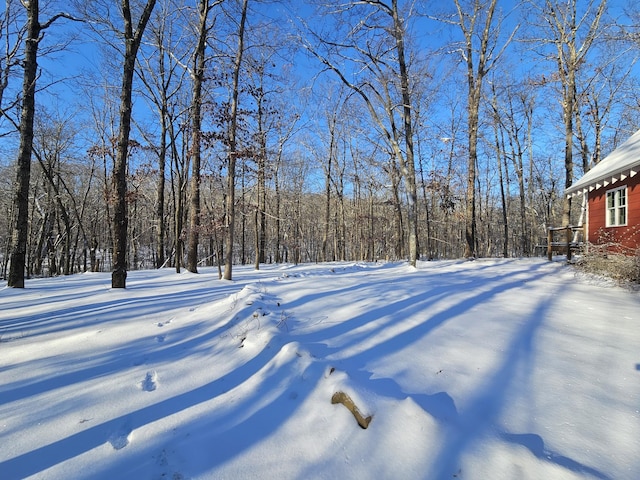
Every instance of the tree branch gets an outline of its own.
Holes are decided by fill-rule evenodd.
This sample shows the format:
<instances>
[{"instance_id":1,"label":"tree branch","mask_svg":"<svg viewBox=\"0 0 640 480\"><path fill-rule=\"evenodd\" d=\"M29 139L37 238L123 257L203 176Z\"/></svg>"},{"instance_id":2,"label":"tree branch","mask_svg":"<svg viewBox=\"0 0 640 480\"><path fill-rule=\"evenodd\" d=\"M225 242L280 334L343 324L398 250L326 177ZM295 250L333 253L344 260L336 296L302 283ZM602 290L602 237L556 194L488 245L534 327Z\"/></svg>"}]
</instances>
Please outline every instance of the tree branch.
<instances>
[{"instance_id":1,"label":"tree branch","mask_svg":"<svg viewBox=\"0 0 640 480\"><path fill-rule=\"evenodd\" d=\"M69 20L78 22L82 22L84 20L82 20L64 12L62 12L55 15L49 19L49 20L42 24L40 24L40 30L44 30L48 28L57 20L61 18L64 18Z\"/></svg>"}]
</instances>

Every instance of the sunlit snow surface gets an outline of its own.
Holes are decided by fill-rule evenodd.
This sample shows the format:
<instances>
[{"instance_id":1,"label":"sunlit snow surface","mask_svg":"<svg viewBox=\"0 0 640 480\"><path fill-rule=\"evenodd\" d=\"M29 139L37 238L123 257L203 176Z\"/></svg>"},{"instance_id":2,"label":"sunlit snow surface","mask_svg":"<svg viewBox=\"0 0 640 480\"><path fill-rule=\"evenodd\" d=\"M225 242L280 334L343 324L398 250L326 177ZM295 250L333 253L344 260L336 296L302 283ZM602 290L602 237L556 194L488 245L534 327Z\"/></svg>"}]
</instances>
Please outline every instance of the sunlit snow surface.
<instances>
[{"instance_id":1,"label":"sunlit snow surface","mask_svg":"<svg viewBox=\"0 0 640 480\"><path fill-rule=\"evenodd\" d=\"M25 290L0 287L0 478L83 479L537 479L640 479L640 294L580 275L564 263L536 260L424 261L415 269L403 264L347 263L234 269L234 282L218 280L216 270L177 274L171 270L130 272L126 290L111 290L109 273L29 280ZM344 405L330 403L336 391L348 393L363 414L374 416L368 429L361 429Z\"/></svg>"}]
</instances>

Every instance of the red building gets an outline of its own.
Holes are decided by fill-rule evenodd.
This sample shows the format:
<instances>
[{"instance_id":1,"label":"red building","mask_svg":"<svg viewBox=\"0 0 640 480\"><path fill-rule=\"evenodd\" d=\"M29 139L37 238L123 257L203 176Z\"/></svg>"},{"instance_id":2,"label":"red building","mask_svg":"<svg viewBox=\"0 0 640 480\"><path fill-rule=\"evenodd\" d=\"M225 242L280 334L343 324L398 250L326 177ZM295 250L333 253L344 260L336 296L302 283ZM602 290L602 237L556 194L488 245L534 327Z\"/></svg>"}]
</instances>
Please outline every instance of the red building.
<instances>
[{"instance_id":1,"label":"red building","mask_svg":"<svg viewBox=\"0 0 640 480\"><path fill-rule=\"evenodd\" d=\"M638 131L566 190L565 194L575 197L585 196L587 200L586 204L585 227L587 240L594 244L612 244L635 252L640 246L640 132Z\"/></svg>"}]
</instances>

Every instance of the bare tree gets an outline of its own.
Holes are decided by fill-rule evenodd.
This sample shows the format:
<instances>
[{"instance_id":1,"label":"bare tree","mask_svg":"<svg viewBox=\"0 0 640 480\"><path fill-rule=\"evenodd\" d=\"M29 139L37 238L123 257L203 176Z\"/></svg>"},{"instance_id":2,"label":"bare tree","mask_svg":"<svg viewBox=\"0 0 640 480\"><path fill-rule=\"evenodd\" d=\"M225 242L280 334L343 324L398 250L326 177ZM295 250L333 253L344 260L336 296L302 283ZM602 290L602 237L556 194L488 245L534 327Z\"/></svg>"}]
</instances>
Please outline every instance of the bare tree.
<instances>
[{"instance_id":1,"label":"bare tree","mask_svg":"<svg viewBox=\"0 0 640 480\"><path fill-rule=\"evenodd\" d=\"M545 0L544 5L537 2L529 2L542 18L550 34L545 38L534 40L541 45L551 45L554 51L553 58L556 63L558 76L561 86L561 99L564 127L564 160L565 180L564 187L568 188L573 182L573 146L575 131L574 121L576 113L577 85L576 80L578 72L583 64L590 49L600 33L600 21L604 13L607 4L606 0L589 0L582 15L578 15L578 0L561 1L557 0ZM571 198L565 196L563 203L562 216L562 225L569 225L571 220Z\"/></svg>"},{"instance_id":2,"label":"bare tree","mask_svg":"<svg viewBox=\"0 0 640 480\"><path fill-rule=\"evenodd\" d=\"M31 0L23 4L27 11L27 31L23 63L24 71L22 89L22 107L19 126L20 140L17 164L17 173L14 191L14 200L15 222L12 232L12 246L8 282L8 286L18 288L24 288L29 219L29 189L33 143L33 131L34 125L38 48L46 30L59 18L74 19L71 15L64 13L58 13L44 23L40 23L39 17L40 9L38 0Z\"/></svg>"},{"instance_id":3,"label":"bare tree","mask_svg":"<svg viewBox=\"0 0 640 480\"><path fill-rule=\"evenodd\" d=\"M225 266L223 278L226 280L232 280L235 215L235 197L236 165L238 154L237 144L238 124L239 82L243 56L244 52L245 30L248 4L248 0L243 0L242 5L241 16L238 29L238 43L233 68L231 109L230 114L230 122L227 141L228 141L227 183L226 198L226 217Z\"/></svg>"},{"instance_id":4,"label":"bare tree","mask_svg":"<svg viewBox=\"0 0 640 480\"><path fill-rule=\"evenodd\" d=\"M465 237L466 243L464 257L475 257L476 253L476 170L478 159L477 149L478 145L479 121L479 114L484 78L495 64L506 45L499 52L495 52L499 30L494 21L497 0L473 0L466 6L462 0L454 0L457 13L457 24L460 28L464 37L463 56L466 66L466 75L468 88L467 99L468 127L468 163Z\"/></svg>"},{"instance_id":5,"label":"bare tree","mask_svg":"<svg viewBox=\"0 0 640 480\"><path fill-rule=\"evenodd\" d=\"M70 162L64 162L65 157L71 157L77 130L72 126L70 115L66 118L40 114L36 123L36 132L33 153L39 164L46 180L49 202L51 207L44 213L51 221L41 223L49 226L49 230L42 228L40 239L43 248L38 248L35 256L40 270L42 259L48 253L50 258L55 258L57 254L56 250L60 245L62 249L59 257L58 268L50 268L50 274L60 273L67 275L72 273L79 239L81 235L84 245L88 243L82 219L82 212L85 202L78 205L80 198L72 180L78 180L77 184L82 183L77 178ZM56 241L45 242L45 235L51 234L53 224L57 224L58 234ZM90 175L88 179L89 185L92 180Z\"/></svg>"},{"instance_id":6,"label":"bare tree","mask_svg":"<svg viewBox=\"0 0 640 480\"><path fill-rule=\"evenodd\" d=\"M499 178L500 198L503 228L503 247L502 254L506 259L509 255L509 227L508 206L506 196L505 180L507 168L503 168L504 136L503 130L499 128L500 121L495 90L493 90L492 100L491 100L495 118L493 123L495 143L496 161Z\"/></svg>"},{"instance_id":7,"label":"bare tree","mask_svg":"<svg viewBox=\"0 0 640 480\"><path fill-rule=\"evenodd\" d=\"M520 85L516 84L514 79L507 74L500 75L504 80L498 85L497 75L491 85L491 105L495 127L500 132L496 132L496 138L501 140L496 146L496 155L510 161L517 179L519 192L519 216L520 233L519 255L530 255L530 245L529 224L527 220L526 207L527 206L525 160L528 139L532 129L533 115L535 104L534 82L526 81ZM505 217L505 234L507 221ZM505 164L505 172L509 171ZM502 170L498 172L502 177ZM505 244L507 240L505 235Z\"/></svg>"},{"instance_id":8,"label":"bare tree","mask_svg":"<svg viewBox=\"0 0 640 480\"><path fill-rule=\"evenodd\" d=\"M127 273L127 245L128 223L127 200L127 180L126 176L132 112L132 88L137 54L143 34L157 0L148 0L135 27L133 21L129 0L123 0L121 5L124 24L124 32L125 49L124 53L122 83L120 98L120 113L116 155L113 171L113 188L115 195L115 202L113 214L114 248L114 262L112 274L112 288L125 288Z\"/></svg>"},{"instance_id":9,"label":"bare tree","mask_svg":"<svg viewBox=\"0 0 640 480\"><path fill-rule=\"evenodd\" d=\"M184 79L187 69L183 68L187 54L186 48L180 48L181 42L181 35L177 33L181 29L182 25L177 24L175 10L171 8L169 3L165 2L151 21L151 39L149 49L145 49L143 44L139 56L141 67L138 71L140 77L146 88L145 94L156 109L160 126L156 150L158 159L158 174L156 194L155 228L156 234L156 267L160 268L165 265L165 246L167 235L167 225L165 221L165 181L167 166L167 161L171 153L173 138L169 133L172 127L170 110L174 108L184 83Z\"/></svg>"},{"instance_id":10,"label":"bare tree","mask_svg":"<svg viewBox=\"0 0 640 480\"><path fill-rule=\"evenodd\" d=\"M276 107L273 99L282 94L284 89L278 84L282 79L272 71L276 64L276 49L280 47L281 39L273 39L274 35L269 31L269 39L259 38L260 43L253 45L253 55L247 57L248 71L247 90L255 106L255 110L253 114L255 125L252 137L253 146L249 148L249 155L255 163L256 175L256 201L253 207L255 234L255 257L254 266L257 271L261 263L265 263L266 259L267 229L267 180L272 172L270 168L270 158L272 154L269 148L269 137L273 136L278 125L282 120L282 113ZM264 26L253 34L260 34L264 37Z\"/></svg>"},{"instance_id":11,"label":"bare tree","mask_svg":"<svg viewBox=\"0 0 640 480\"><path fill-rule=\"evenodd\" d=\"M296 113L294 115L283 117L283 121L278 124L277 133L277 141L272 169L274 197L274 217L275 215L273 234L275 243L274 248L274 259L276 263L282 262L282 253L281 249L282 243L282 201L281 174L285 160L284 156L285 145L290 142L296 131L300 120L300 115Z\"/></svg>"},{"instance_id":12,"label":"bare tree","mask_svg":"<svg viewBox=\"0 0 640 480\"><path fill-rule=\"evenodd\" d=\"M409 233L409 258L411 266L415 266L418 254L417 199L417 191L415 167L412 122L412 105L409 84L409 76L408 67L405 57L405 48L404 43L405 29L404 22L400 17L398 9L397 0L392 0L390 9L386 7L387 13L393 17L393 34L396 44L403 107L402 118L404 124L405 160L400 157L404 177L408 185L408 192L409 206L408 211Z\"/></svg>"},{"instance_id":13,"label":"bare tree","mask_svg":"<svg viewBox=\"0 0 640 480\"><path fill-rule=\"evenodd\" d=\"M370 78L358 84L348 79L343 69L327 55L323 55L313 46L307 43L306 48L311 52L329 69L335 72L343 83L363 100L375 124L383 133L385 139L391 148L395 159L399 164L407 188L408 216L409 261L412 266L416 265L418 255L417 194L413 140L413 109L410 90L409 71L405 49L406 20L401 17L397 0L388 1L366 0L342 4L337 7L337 12L348 12L361 5L371 7L372 10L361 12L369 20L365 21L358 16L358 23L350 30L351 44L333 41L316 34L316 39L332 49L352 50L361 59L357 60L362 69L372 75L378 84L374 86ZM367 35L373 29L384 31L388 37L382 41L382 45L375 46L365 38L359 45L357 35ZM400 119L401 129L396 123L397 103L390 101L389 93L391 89L389 82L397 82L400 93ZM376 13L390 19L390 26L384 26L377 23ZM386 118L382 117L377 108L378 104L383 107ZM394 59L384 58L390 50L395 54ZM389 49L384 40L391 40L393 47ZM390 70L388 62L393 62L394 68Z\"/></svg>"},{"instance_id":14,"label":"bare tree","mask_svg":"<svg viewBox=\"0 0 640 480\"><path fill-rule=\"evenodd\" d=\"M190 233L187 256L187 268L190 272L197 273L198 254L201 207L200 189L201 179L201 138L202 108L202 90L204 79L206 59L206 40L210 28L207 24L209 13L212 7L208 0L199 0L199 20L197 30L197 43L192 60L193 64L191 73L193 85L191 112L191 139L189 151L192 161L190 220Z\"/></svg>"},{"instance_id":15,"label":"bare tree","mask_svg":"<svg viewBox=\"0 0 640 480\"><path fill-rule=\"evenodd\" d=\"M330 259L328 251L328 244L330 225L331 201L332 166L334 162L336 137L336 118L338 110L337 106L328 122L330 141L327 156L326 163L324 167L325 179L325 197L326 195L324 218L324 228L322 244L322 259L326 262L334 259L335 253Z\"/></svg>"},{"instance_id":16,"label":"bare tree","mask_svg":"<svg viewBox=\"0 0 640 480\"><path fill-rule=\"evenodd\" d=\"M179 123L186 125L189 119L179 121L181 114L169 110L168 115L168 132L170 140L170 149L172 162L171 175L171 184L174 207L173 223L174 241L174 255L176 272L180 273L183 264L184 242L184 224L186 223L185 212L186 198L188 182L188 156L185 150L185 145L187 142L187 135L186 128L176 128ZM183 146L181 151L179 145Z\"/></svg>"},{"instance_id":17,"label":"bare tree","mask_svg":"<svg viewBox=\"0 0 640 480\"><path fill-rule=\"evenodd\" d=\"M576 126L576 139L580 148L580 155L582 159L582 171L586 172L602 159L602 149L603 135L609 124L613 110L621 105L629 95L636 87L630 80L638 59L637 54L631 55L630 49L620 48L619 42L611 42L592 63L593 68L585 75L581 75L579 79L581 86L577 91ZM615 128L616 132L620 126Z\"/></svg>"},{"instance_id":18,"label":"bare tree","mask_svg":"<svg viewBox=\"0 0 640 480\"><path fill-rule=\"evenodd\" d=\"M7 119L11 125L11 130L19 130L18 122L8 113L17 108L20 103L20 97L7 99L6 93L8 92L10 78L12 77L15 70L20 67L21 61L21 47L24 39L27 33L28 22L21 23L22 7L16 1L8 0L5 4L5 8L0 20L0 39L2 42L0 61L0 120ZM17 30L13 29L15 25L21 25ZM7 133L2 132L1 137Z\"/></svg>"}]
</instances>

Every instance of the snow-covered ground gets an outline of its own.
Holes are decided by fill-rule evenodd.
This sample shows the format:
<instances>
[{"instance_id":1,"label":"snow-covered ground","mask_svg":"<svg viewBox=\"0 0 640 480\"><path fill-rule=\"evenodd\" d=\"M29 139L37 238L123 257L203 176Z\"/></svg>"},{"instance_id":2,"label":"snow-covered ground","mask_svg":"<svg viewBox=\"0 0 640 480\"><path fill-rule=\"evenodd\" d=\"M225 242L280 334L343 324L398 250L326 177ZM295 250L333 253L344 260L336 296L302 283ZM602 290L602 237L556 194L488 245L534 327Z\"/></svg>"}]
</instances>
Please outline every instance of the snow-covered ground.
<instances>
[{"instance_id":1,"label":"snow-covered ground","mask_svg":"<svg viewBox=\"0 0 640 480\"><path fill-rule=\"evenodd\" d=\"M579 275L563 263L535 260L426 261L414 269L404 264L328 264L234 269L234 282L220 281L212 268L195 275L168 270L129 272L127 290L111 290L109 273L29 280L24 291L0 285L0 478L83 479L488 479L639 479L640 472L640 294ZM373 416L368 429L361 429L345 405L330 403L334 392L347 393L364 416Z\"/></svg>"}]
</instances>

